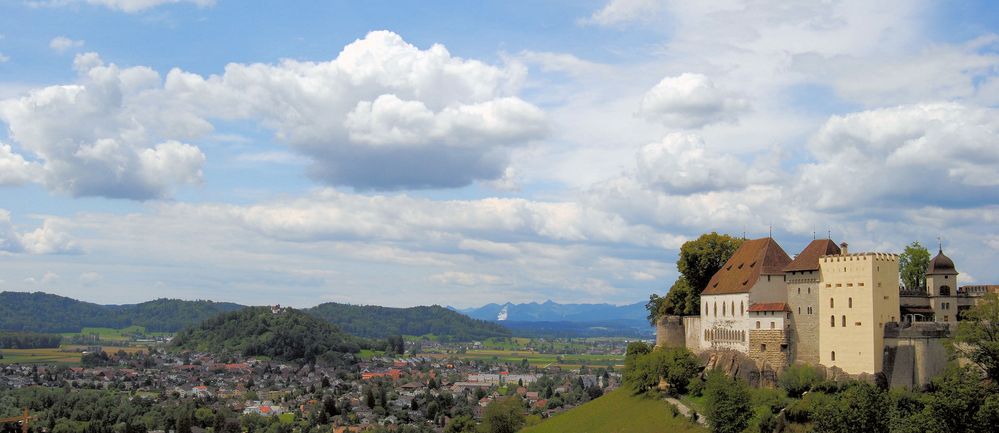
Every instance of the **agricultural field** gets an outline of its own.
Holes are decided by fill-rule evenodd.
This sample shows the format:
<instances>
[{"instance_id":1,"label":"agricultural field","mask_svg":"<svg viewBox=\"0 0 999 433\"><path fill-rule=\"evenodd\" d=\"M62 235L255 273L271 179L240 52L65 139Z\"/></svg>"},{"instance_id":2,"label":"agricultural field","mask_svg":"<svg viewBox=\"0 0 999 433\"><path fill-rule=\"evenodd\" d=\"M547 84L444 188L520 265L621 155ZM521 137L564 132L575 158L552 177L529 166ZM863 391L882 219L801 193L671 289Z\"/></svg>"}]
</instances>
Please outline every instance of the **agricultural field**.
<instances>
[{"instance_id":1,"label":"agricultural field","mask_svg":"<svg viewBox=\"0 0 999 433\"><path fill-rule=\"evenodd\" d=\"M132 326L120 329L108 328L100 328L90 327L84 328L79 332L61 334L64 338L81 337L87 337L96 336L101 341L129 341L133 340L135 336L143 336L147 337L168 336L173 335L169 333L147 333L145 328L141 326Z\"/></svg>"},{"instance_id":2,"label":"agricultural field","mask_svg":"<svg viewBox=\"0 0 999 433\"><path fill-rule=\"evenodd\" d=\"M80 363L81 353L72 351L62 348L45 348L41 349L2 349L0 352L4 357L0 360L0 364L60 364L67 365Z\"/></svg>"}]
</instances>

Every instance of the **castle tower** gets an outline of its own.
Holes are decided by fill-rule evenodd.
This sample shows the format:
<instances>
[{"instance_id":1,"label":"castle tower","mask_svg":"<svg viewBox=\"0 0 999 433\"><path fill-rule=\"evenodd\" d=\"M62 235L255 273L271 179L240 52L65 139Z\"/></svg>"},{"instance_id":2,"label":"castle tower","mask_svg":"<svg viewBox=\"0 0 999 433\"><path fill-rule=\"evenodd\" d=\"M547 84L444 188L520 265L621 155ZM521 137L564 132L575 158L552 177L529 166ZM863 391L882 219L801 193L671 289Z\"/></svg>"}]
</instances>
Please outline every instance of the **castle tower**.
<instances>
[{"instance_id":1,"label":"castle tower","mask_svg":"<svg viewBox=\"0 0 999 433\"><path fill-rule=\"evenodd\" d=\"M928 264L926 275L926 286L930 301L930 306L934 312L934 320L938 322L956 322L957 318L957 301L956 303L958 273L952 260L943 253L941 247L937 254Z\"/></svg>"},{"instance_id":2,"label":"castle tower","mask_svg":"<svg viewBox=\"0 0 999 433\"><path fill-rule=\"evenodd\" d=\"M899 257L894 254L872 253L858 253L846 254L845 247L840 255L825 255L819 259L819 357L822 364L831 367L837 367L849 374L867 373L872 374L882 371L884 343L884 324L900 320L900 306L898 285L899 275Z\"/></svg>"}]
</instances>

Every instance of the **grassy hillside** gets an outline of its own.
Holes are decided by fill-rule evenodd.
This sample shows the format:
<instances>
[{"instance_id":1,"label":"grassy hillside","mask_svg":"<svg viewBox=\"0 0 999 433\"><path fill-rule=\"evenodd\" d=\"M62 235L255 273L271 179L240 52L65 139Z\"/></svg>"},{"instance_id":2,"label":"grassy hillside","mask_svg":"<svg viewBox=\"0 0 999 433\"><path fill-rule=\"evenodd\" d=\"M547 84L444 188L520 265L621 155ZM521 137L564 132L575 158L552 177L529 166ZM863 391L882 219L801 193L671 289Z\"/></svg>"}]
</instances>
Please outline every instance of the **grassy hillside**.
<instances>
[{"instance_id":1,"label":"grassy hillside","mask_svg":"<svg viewBox=\"0 0 999 433\"><path fill-rule=\"evenodd\" d=\"M340 364L345 358L339 355L346 353L358 353L368 342L345 333L332 324L294 309L285 309L275 313L268 307L248 307L241 310L225 314L206 320L199 325L180 331L170 345L176 349L220 353L236 353L246 356L258 356L287 361L308 362L319 361L328 364Z\"/></svg>"},{"instance_id":2,"label":"grassy hillside","mask_svg":"<svg viewBox=\"0 0 999 433\"><path fill-rule=\"evenodd\" d=\"M566 412L555 416L537 425L524 429L519 433L562 433L566 432L583 433L703 433L708 431L702 427L694 425L682 417L672 417L666 403L660 400L633 396L627 389L620 389Z\"/></svg>"},{"instance_id":3,"label":"grassy hillside","mask_svg":"<svg viewBox=\"0 0 999 433\"><path fill-rule=\"evenodd\" d=\"M382 338L395 335L405 335L418 336L430 334L436 335L446 340L459 341L483 340L492 337L506 337L511 335L509 330L500 325L475 319L439 306L424 306L408 308L394 308L374 306L363 306L332 303L326 303L303 311L309 314L327 321L354 335L370 338Z\"/></svg>"}]
</instances>

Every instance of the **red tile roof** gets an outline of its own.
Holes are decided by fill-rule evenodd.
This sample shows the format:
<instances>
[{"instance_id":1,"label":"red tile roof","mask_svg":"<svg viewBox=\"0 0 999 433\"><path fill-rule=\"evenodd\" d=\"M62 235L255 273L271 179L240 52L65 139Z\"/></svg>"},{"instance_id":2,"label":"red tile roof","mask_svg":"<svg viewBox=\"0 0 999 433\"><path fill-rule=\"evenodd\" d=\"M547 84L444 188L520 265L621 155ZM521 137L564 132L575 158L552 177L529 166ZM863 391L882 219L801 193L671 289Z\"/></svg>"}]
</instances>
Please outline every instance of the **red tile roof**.
<instances>
[{"instance_id":1,"label":"red tile roof","mask_svg":"<svg viewBox=\"0 0 999 433\"><path fill-rule=\"evenodd\" d=\"M791 260L784 250L771 238L756 239L744 241L740 247L718 272L714 274L701 294L708 295L746 293L753 287L760 275L783 275L784 269Z\"/></svg>"},{"instance_id":2,"label":"red tile roof","mask_svg":"<svg viewBox=\"0 0 999 433\"><path fill-rule=\"evenodd\" d=\"M751 305L748 309L749 312L758 312L785 311L789 311L786 303L757 303Z\"/></svg>"},{"instance_id":3,"label":"red tile roof","mask_svg":"<svg viewBox=\"0 0 999 433\"><path fill-rule=\"evenodd\" d=\"M798 271L813 271L819 269L819 257L827 255L836 255L841 254L841 249L832 241L828 239L818 239L811 242L783 269L787 272Z\"/></svg>"}]
</instances>

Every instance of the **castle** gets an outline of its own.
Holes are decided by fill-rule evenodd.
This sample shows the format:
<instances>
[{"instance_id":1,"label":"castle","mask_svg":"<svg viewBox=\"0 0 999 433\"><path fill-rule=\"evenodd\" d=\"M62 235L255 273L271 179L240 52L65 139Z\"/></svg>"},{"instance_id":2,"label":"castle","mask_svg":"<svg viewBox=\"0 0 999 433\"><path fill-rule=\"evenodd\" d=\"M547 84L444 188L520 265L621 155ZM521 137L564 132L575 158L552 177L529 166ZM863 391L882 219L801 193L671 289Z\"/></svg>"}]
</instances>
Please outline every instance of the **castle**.
<instances>
[{"instance_id":1,"label":"castle","mask_svg":"<svg viewBox=\"0 0 999 433\"><path fill-rule=\"evenodd\" d=\"M895 254L867 252L851 254L846 243L837 244L829 239L814 240L792 259L773 238L769 237L745 241L703 288L699 316L662 318L657 327L657 346L685 346L695 352L732 350L743 353L761 369L777 371L794 362L823 365L853 375L882 373L895 384L912 386L924 384L946 364L946 352L941 345L963 310L972 307L985 293L999 289L995 286L972 286L957 288L958 273L952 260L941 251L930 261L926 274L926 289L902 290L899 285L899 256Z\"/></svg>"}]
</instances>

